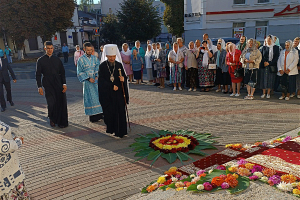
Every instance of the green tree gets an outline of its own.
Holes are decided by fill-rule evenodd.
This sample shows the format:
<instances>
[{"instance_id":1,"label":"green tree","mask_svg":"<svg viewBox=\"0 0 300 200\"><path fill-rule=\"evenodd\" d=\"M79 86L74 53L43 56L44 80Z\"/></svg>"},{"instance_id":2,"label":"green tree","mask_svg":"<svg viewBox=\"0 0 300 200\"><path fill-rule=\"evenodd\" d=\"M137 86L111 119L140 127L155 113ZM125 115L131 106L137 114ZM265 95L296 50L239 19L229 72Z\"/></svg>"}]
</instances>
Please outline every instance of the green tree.
<instances>
[{"instance_id":1,"label":"green tree","mask_svg":"<svg viewBox=\"0 0 300 200\"><path fill-rule=\"evenodd\" d=\"M50 1L46 0L0 0L1 9L0 10L0 17L1 15L0 25L5 31L14 41L20 54L21 53L24 45L24 40L34 37L41 36L45 40L49 40L55 33L55 32L64 30L69 27L74 26L71 20L75 9L75 5L73 0L54 0Z\"/></svg>"},{"instance_id":2,"label":"green tree","mask_svg":"<svg viewBox=\"0 0 300 200\"><path fill-rule=\"evenodd\" d=\"M131 41L138 40L145 41L148 39L158 36L161 32L161 19L157 10L153 5L153 0L124 0L120 5L120 9L117 14L119 21L119 28L122 34L126 39Z\"/></svg>"},{"instance_id":3,"label":"green tree","mask_svg":"<svg viewBox=\"0 0 300 200\"><path fill-rule=\"evenodd\" d=\"M113 14L108 14L108 16L104 18L103 23L104 21L101 31L100 35L101 34L103 38L103 39L108 41L111 43L117 43L121 38L120 30L117 16Z\"/></svg>"},{"instance_id":4,"label":"green tree","mask_svg":"<svg viewBox=\"0 0 300 200\"><path fill-rule=\"evenodd\" d=\"M84 11L84 7L88 8L87 9L87 11L90 11L91 10L91 6L93 3L93 1L89 0L81 0L79 6L79 10Z\"/></svg>"},{"instance_id":5,"label":"green tree","mask_svg":"<svg viewBox=\"0 0 300 200\"><path fill-rule=\"evenodd\" d=\"M166 8L164 12L163 20L165 25L168 29L168 32L179 37L181 37L184 32L184 0L160 0L164 3L165 3Z\"/></svg>"}]
</instances>

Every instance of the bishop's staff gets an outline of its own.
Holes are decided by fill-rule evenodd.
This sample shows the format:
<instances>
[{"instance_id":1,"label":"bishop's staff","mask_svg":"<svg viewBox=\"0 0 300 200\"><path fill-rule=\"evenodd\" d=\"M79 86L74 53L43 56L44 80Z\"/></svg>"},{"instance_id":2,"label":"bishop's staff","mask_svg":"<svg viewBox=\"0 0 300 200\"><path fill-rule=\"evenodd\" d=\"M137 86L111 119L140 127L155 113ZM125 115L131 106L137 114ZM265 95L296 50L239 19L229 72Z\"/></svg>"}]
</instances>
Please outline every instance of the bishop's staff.
<instances>
[{"instance_id":1,"label":"bishop's staff","mask_svg":"<svg viewBox=\"0 0 300 200\"><path fill-rule=\"evenodd\" d=\"M131 132L131 129L130 124L128 111L127 107L126 94L125 96L124 84L123 86L124 82L121 82L122 86L124 99L125 105L127 116L128 124L130 132ZM119 74L121 78L122 76L121 69L119 67L118 71L119 69Z\"/></svg>"}]
</instances>

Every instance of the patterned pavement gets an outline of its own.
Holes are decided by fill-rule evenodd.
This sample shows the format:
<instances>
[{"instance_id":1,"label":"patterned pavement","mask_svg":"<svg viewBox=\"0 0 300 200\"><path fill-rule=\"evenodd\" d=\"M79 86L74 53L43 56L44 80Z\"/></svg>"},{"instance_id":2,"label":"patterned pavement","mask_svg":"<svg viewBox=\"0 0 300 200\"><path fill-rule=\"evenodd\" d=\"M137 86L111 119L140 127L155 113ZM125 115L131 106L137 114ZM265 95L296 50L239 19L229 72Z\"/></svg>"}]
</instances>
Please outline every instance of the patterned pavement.
<instances>
[{"instance_id":1,"label":"patterned pavement","mask_svg":"<svg viewBox=\"0 0 300 200\"><path fill-rule=\"evenodd\" d=\"M244 91L242 97L233 97L212 91L208 93L181 91L172 91L172 88L160 89L153 86L141 85L130 85L130 104L128 108L132 127L129 137L117 139L105 134L105 127L103 122L95 123L90 123L84 114L82 98L82 86L75 77L67 77L68 88L67 95L70 127L63 129L51 128L46 117L47 112L45 98L38 95L35 80L31 79L25 80L19 80L16 84L12 84L13 98L15 103L15 107L9 107L4 113L0 113L0 119L11 126L14 133L25 138L25 143L19 152L22 167L26 176L26 184L32 199L115 199L124 199L140 192L141 188L152 181L165 170L172 166L181 166L180 162L170 165L162 159L157 160L153 168L149 166L150 162L144 159L139 162L133 162L135 157L128 147L134 140L138 133L148 133L164 129L172 130L187 129L199 132L208 132L217 137L219 150L224 144L237 142L250 143L271 139L296 128L300 127L300 100L294 98L289 101L278 101L279 94L274 94L270 100L261 100L257 91L255 100L251 101L243 100ZM217 151L206 151L209 155ZM200 159L200 156L192 156L196 159Z\"/></svg>"}]
</instances>

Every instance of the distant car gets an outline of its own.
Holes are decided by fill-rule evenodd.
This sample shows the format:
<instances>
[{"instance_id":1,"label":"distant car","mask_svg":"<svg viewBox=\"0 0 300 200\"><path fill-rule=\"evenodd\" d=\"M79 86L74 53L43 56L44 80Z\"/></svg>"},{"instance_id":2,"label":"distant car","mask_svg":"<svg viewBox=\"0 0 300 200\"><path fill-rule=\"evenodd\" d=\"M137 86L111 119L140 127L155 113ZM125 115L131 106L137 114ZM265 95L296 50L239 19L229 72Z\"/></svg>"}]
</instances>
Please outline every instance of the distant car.
<instances>
[{"instance_id":1,"label":"distant car","mask_svg":"<svg viewBox=\"0 0 300 200\"><path fill-rule=\"evenodd\" d=\"M231 42L235 44L237 44L239 42L239 38L230 38L224 37L226 38L222 37L224 38L220 37L226 42L224 43ZM215 38L211 39L214 45L217 45L217 42L219 38Z\"/></svg>"}]
</instances>

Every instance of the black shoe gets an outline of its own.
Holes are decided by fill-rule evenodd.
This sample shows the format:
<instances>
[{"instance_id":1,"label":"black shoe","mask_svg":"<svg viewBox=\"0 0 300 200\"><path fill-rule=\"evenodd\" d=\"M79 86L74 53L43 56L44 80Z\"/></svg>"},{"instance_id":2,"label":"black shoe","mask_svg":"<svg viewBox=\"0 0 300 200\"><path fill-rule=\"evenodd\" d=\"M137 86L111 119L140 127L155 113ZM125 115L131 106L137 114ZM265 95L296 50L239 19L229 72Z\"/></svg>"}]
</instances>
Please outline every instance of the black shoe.
<instances>
[{"instance_id":1,"label":"black shoe","mask_svg":"<svg viewBox=\"0 0 300 200\"><path fill-rule=\"evenodd\" d=\"M161 84L158 83L154 84L154 86L161 86L159 85Z\"/></svg>"},{"instance_id":2,"label":"black shoe","mask_svg":"<svg viewBox=\"0 0 300 200\"><path fill-rule=\"evenodd\" d=\"M14 106L14 102L12 100L10 103L11 106Z\"/></svg>"},{"instance_id":3,"label":"black shoe","mask_svg":"<svg viewBox=\"0 0 300 200\"><path fill-rule=\"evenodd\" d=\"M6 109L2 107L1 108L1 112L4 112Z\"/></svg>"},{"instance_id":4,"label":"black shoe","mask_svg":"<svg viewBox=\"0 0 300 200\"><path fill-rule=\"evenodd\" d=\"M229 92L227 91L222 92L225 94L226 94Z\"/></svg>"},{"instance_id":5,"label":"black shoe","mask_svg":"<svg viewBox=\"0 0 300 200\"><path fill-rule=\"evenodd\" d=\"M58 125L59 128L66 128L68 126Z\"/></svg>"}]
</instances>

